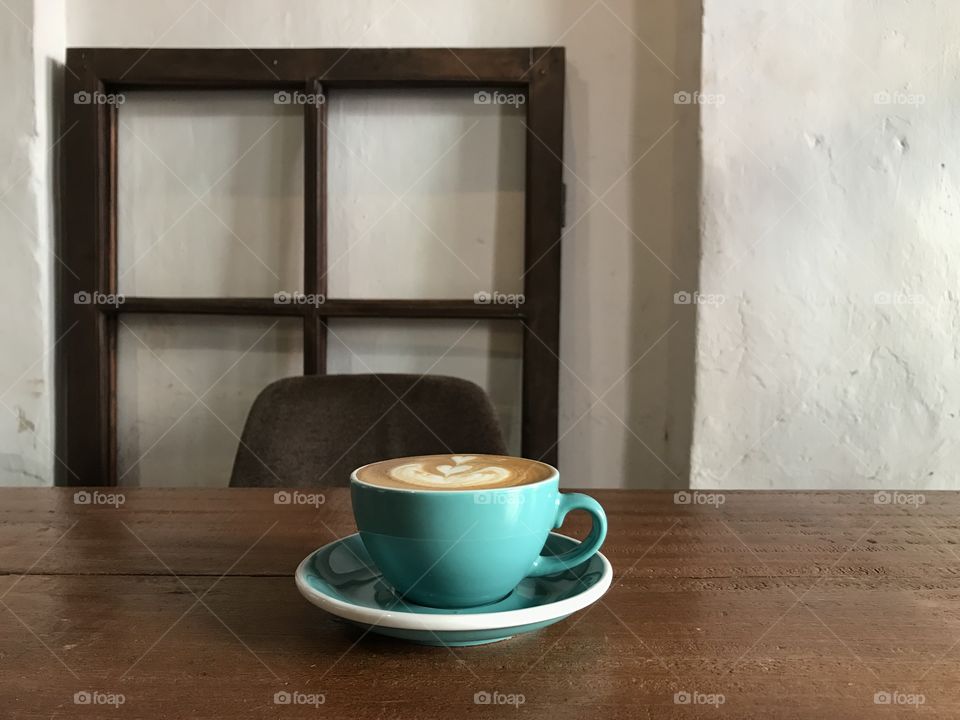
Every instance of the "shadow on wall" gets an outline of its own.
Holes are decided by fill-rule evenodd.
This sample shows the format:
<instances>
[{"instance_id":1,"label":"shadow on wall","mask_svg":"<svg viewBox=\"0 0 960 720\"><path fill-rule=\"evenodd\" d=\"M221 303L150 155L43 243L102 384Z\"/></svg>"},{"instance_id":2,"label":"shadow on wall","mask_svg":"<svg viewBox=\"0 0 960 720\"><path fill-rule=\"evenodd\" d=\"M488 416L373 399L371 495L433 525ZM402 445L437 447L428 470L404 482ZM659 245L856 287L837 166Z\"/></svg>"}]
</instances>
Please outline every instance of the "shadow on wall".
<instances>
[{"instance_id":1,"label":"shadow on wall","mask_svg":"<svg viewBox=\"0 0 960 720\"><path fill-rule=\"evenodd\" d=\"M672 34L672 55L661 54L660 49L670 47L666 39L652 46L659 58L639 41L636 45L637 98L631 161L644 157L626 179L632 211L631 224L635 235L631 256L632 291L628 365L647 353L626 378L630 412L625 420L636 437L626 444L624 462L628 487L654 488L688 488L692 440L696 337L696 303L685 304L699 289L700 220L699 209L701 158L699 133L700 107L697 101L700 85L702 6L701 0L685 0L674 3L638 3L630 26L638 28L659 28ZM646 477L631 472L630 468L648 468Z\"/></svg>"},{"instance_id":2,"label":"shadow on wall","mask_svg":"<svg viewBox=\"0 0 960 720\"><path fill-rule=\"evenodd\" d=\"M62 240L61 194L63 185L63 145L60 141L64 135L64 95L66 66L58 60L50 58L46 63L50 91L47 99L49 118L47 145L50 151L46 160L49 164L50 182L50 196L48 208L50 221L49 238L52 250L48 253L46 275L49 279L46 295L51 306L50 313L53 320L54 338L62 338L67 329L60 310L59 289L62 285L61 276L66 271L57 256L61 256ZM54 484L57 478L68 475L69 471L60 459L66 457L65 433L59 426L60 418L65 417L66 406L65 375L60 353L50 352L50 359L52 410L47 446L55 450L52 476L45 479L44 484Z\"/></svg>"}]
</instances>

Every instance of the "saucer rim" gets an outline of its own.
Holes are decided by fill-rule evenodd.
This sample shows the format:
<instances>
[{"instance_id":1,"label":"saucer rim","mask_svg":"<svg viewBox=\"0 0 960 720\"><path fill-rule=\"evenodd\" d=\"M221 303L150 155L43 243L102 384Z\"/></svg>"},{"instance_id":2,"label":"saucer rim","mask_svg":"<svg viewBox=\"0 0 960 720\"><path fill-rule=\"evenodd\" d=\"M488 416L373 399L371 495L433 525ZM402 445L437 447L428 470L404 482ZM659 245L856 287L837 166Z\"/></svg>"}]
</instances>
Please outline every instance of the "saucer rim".
<instances>
[{"instance_id":1,"label":"saucer rim","mask_svg":"<svg viewBox=\"0 0 960 720\"><path fill-rule=\"evenodd\" d=\"M537 606L515 610L481 613L439 614L379 610L357 605L334 598L308 585L304 579L310 562L316 553L332 545L344 542L358 533L352 533L329 543L311 552L299 564L295 573L295 581L299 591L309 602L338 617L366 625L407 630L453 631L495 630L532 624L565 617L594 603L604 595L612 583L613 569L608 559L600 551L595 554L603 566L602 576L594 585L571 597ZM580 540L552 531L549 533L580 544Z\"/></svg>"}]
</instances>

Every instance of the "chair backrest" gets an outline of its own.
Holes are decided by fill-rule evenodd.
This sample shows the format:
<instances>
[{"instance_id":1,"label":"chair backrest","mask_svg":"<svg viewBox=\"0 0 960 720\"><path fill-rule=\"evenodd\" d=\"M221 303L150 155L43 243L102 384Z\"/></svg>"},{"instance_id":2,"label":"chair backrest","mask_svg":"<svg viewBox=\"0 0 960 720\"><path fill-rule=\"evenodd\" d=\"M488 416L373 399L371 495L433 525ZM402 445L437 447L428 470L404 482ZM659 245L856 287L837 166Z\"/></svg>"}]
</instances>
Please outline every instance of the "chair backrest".
<instances>
[{"instance_id":1,"label":"chair backrest","mask_svg":"<svg viewBox=\"0 0 960 720\"><path fill-rule=\"evenodd\" d=\"M424 454L463 453L507 454L502 432L491 402L482 388L461 378L430 375L384 374L380 375L330 375L286 378L272 383L258 395L248 414L229 483L233 487L305 487L348 484L350 471L362 465L383 459Z\"/></svg>"}]
</instances>

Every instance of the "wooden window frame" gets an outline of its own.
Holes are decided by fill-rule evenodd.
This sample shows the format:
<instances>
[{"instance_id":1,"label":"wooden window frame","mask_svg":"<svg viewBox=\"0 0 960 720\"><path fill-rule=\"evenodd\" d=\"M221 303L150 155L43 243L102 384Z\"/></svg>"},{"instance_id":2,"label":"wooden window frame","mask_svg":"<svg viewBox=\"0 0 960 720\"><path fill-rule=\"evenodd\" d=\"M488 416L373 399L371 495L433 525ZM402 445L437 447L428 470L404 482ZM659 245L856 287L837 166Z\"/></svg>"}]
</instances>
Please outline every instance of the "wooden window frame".
<instances>
[{"instance_id":1,"label":"wooden window frame","mask_svg":"<svg viewBox=\"0 0 960 720\"><path fill-rule=\"evenodd\" d=\"M303 320L304 374L325 373L327 318L444 318L518 321L523 327L521 425L522 455L556 464L558 433L560 241L563 224L563 160L564 49L558 47L495 49L218 49L72 48L67 51L62 176L57 352L57 485L115 485L117 481L116 368L117 307L72 302L77 291L117 294L117 105L106 103L74 103L76 93L102 94L151 89L254 89L297 90L312 93L343 88L518 88L527 94L523 306L485 305L468 300L369 300L328 298L322 306L276 304L272 298L194 298L126 297L121 312L299 317ZM326 105L305 104L304 294L326 294Z\"/></svg>"}]
</instances>

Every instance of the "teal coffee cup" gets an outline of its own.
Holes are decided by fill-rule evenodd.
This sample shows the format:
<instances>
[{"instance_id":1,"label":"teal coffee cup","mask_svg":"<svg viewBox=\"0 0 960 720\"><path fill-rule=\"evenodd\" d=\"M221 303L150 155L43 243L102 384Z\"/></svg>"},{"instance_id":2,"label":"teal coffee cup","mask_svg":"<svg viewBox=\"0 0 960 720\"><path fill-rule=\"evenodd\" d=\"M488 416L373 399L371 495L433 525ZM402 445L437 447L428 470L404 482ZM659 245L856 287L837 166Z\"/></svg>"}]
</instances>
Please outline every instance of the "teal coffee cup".
<instances>
[{"instance_id":1,"label":"teal coffee cup","mask_svg":"<svg viewBox=\"0 0 960 720\"><path fill-rule=\"evenodd\" d=\"M442 608L474 607L498 601L510 593L524 577L555 574L581 564L596 553L606 537L606 515L597 501L583 494L559 492L559 471L545 463L519 458L485 455L444 455L394 459L360 467L351 474L351 495L354 515L363 544L383 576L405 600L421 605ZM583 542L570 551L557 556L540 555L550 531L561 526L567 513L582 509L592 516L592 528Z\"/></svg>"}]
</instances>

